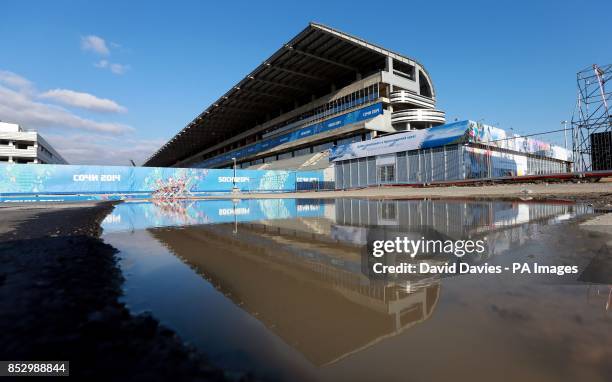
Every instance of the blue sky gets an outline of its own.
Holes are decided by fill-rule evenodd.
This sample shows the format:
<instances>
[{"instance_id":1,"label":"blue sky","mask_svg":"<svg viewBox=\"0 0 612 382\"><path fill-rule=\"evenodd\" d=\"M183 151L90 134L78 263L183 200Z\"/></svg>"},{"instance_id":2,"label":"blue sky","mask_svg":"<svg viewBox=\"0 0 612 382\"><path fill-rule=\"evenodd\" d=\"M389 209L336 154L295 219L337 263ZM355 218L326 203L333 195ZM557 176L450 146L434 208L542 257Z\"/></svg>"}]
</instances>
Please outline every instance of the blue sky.
<instances>
[{"instance_id":1,"label":"blue sky","mask_svg":"<svg viewBox=\"0 0 612 382\"><path fill-rule=\"evenodd\" d=\"M368 40L416 59L428 69L437 92L439 108L447 112L447 120L462 119L480 120L522 133L532 133L560 128L560 120L570 119L576 95L575 73L594 63L604 64L612 62L612 25L609 21L612 3L603 1L393 2L331 2L307 1L302 2L106 1L92 2L3 0L0 32L0 120L13 121L41 132L73 163L127 164L130 157L139 163L205 108L313 20Z\"/></svg>"}]
</instances>

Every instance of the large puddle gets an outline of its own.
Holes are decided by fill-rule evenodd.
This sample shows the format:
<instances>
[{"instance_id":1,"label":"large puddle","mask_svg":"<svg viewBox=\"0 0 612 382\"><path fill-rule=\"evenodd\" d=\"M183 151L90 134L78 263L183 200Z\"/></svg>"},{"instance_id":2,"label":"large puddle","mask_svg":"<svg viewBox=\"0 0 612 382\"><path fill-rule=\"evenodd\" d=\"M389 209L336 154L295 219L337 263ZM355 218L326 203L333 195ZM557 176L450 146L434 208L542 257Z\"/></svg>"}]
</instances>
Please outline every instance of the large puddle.
<instances>
[{"instance_id":1,"label":"large puddle","mask_svg":"<svg viewBox=\"0 0 612 382\"><path fill-rule=\"evenodd\" d=\"M384 381L465 380L609 381L612 377L612 320L609 236L582 229L575 221L593 213L587 206L562 203L447 201L416 200L398 201L276 199L272 200L219 200L166 203L127 203L118 205L103 223L105 241L120 250L120 264L126 280L124 301L134 313L148 311L209 357L214 364L238 371L248 370L260 378L274 380ZM580 273L566 276L495 274L472 274L441 277L430 275L407 280L391 279L374 281L362 274L362 254L369 239L399 233L410 237L431 236L453 239L487 238L487 256L461 259L472 264L506 265L517 262L579 266Z\"/></svg>"}]
</instances>

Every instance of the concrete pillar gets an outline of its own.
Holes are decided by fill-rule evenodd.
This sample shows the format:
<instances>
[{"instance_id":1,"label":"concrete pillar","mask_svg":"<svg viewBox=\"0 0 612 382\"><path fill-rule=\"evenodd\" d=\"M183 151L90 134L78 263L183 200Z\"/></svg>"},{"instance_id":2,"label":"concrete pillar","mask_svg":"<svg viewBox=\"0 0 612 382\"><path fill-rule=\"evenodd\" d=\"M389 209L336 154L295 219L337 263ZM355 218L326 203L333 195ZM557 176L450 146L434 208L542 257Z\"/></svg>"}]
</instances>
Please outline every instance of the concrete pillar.
<instances>
[{"instance_id":1,"label":"concrete pillar","mask_svg":"<svg viewBox=\"0 0 612 382\"><path fill-rule=\"evenodd\" d=\"M393 73L393 58L388 56L386 58L386 64L385 71L390 72L388 73Z\"/></svg>"}]
</instances>

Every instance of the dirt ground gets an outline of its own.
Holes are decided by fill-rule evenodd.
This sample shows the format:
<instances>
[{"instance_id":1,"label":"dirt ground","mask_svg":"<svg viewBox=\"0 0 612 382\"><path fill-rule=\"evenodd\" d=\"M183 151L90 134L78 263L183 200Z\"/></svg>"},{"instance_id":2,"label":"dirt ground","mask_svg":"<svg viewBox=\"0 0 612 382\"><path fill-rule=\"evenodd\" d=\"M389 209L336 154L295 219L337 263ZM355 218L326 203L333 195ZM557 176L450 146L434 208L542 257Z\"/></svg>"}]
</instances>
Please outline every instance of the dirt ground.
<instances>
[{"instance_id":1,"label":"dirt ground","mask_svg":"<svg viewBox=\"0 0 612 382\"><path fill-rule=\"evenodd\" d=\"M55 206L51 208L1 208L0 214L0 360L70 360L70 375L81 380L120 380L143 381L172 380L225 381L227 374L209 365L200 353L188 346L169 329L162 326L149 314L131 315L123 303L119 302L123 278L116 262L115 249L98 239L101 229L99 224L113 207L113 203L100 203L93 205ZM248 376L237 376L237 380Z\"/></svg>"}]
</instances>

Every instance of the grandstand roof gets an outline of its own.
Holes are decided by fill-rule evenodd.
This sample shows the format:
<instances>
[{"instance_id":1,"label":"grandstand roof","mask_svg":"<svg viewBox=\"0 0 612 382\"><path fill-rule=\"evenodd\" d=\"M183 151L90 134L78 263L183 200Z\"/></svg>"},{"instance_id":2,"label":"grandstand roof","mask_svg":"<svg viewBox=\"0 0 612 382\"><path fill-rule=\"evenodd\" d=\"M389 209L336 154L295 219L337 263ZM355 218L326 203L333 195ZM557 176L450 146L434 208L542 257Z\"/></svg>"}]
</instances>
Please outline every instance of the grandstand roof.
<instances>
[{"instance_id":1,"label":"grandstand roof","mask_svg":"<svg viewBox=\"0 0 612 382\"><path fill-rule=\"evenodd\" d=\"M199 115L145 161L145 166L170 166L205 149L265 122L269 117L278 115L279 111L292 109L296 101L301 104L310 102L312 95L319 96L327 94L332 84L341 87L355 80L357 72L364 76L384 68L386 55L407 64L416 65L425 72L423 67L410 58L395 53L361 39L320 24L310 23L306 28L267 59Z\"/></svg>"}]
</instances>

